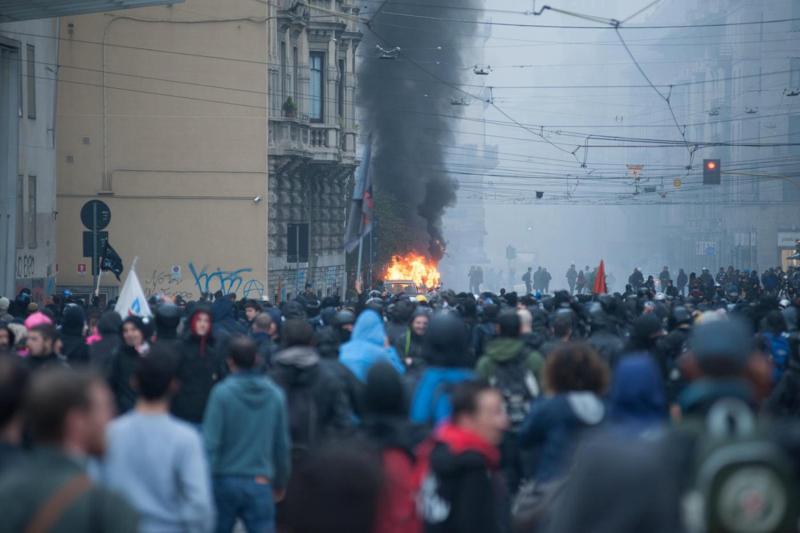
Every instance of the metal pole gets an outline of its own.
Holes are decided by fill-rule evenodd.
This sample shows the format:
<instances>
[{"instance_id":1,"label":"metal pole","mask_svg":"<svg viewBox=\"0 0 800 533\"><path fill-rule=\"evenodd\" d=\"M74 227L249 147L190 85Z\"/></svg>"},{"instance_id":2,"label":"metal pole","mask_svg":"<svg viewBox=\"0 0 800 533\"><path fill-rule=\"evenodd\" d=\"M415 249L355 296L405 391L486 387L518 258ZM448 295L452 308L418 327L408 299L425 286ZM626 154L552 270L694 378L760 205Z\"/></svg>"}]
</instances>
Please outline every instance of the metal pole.
<instances>
[{"instance_id":1,"label":"metal pole","mask_svg":"<svg viewBox=\"0 0 800 533\"><path fill-rule=\"evenodd\" d=\"M96 286L98 282L97 266L97 241L98 237L97 224L97 202L92 203L92 218L93 222L92 227L92 265L93 281Z\"/></svg>"}]
</instances>

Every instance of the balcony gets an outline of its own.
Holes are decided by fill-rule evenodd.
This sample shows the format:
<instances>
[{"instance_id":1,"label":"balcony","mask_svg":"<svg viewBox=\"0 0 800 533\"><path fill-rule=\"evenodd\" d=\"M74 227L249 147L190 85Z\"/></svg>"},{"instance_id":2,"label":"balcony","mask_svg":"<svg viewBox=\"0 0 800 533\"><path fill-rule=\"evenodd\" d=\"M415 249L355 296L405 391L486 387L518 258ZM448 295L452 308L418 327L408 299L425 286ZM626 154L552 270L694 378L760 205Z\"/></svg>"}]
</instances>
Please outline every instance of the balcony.
<instances>
[{"instance_id":1,"label":"balcony","mask_svg":"<svg viewBox=\"0 0 800 533\"><path fill-rule=\"evenodd\" d=\"M355 147L356 135L355 131L342 129L339 125L333 125L309 122L306 118L279 118L270 120L269 137L269 157L299 157L312 160L320 163L355 164Z\"/></svg>"}]
</instances>

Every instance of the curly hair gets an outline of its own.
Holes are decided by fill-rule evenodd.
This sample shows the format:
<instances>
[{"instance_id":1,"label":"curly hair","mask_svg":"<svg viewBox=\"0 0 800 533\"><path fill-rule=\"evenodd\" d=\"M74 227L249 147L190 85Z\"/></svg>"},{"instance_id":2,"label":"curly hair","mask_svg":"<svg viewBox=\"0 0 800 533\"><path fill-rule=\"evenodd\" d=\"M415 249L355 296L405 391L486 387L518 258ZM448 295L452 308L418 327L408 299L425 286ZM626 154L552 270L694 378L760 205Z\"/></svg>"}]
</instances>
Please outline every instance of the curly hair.
<instances>
[{"instance_id":1,"label":"curly hair","mask_svg":"<svg viewBox=\"0 0 800 533\"><path fill-rule=\"evenodd\" d=\"M550 354L544 369L544 382L548 390L553 393L563 393L573 391L589 391L600 394L606 391L610 378L610 371L607 365L590 345L583 343L567 343Z\"/></svg>"}]
</instances>

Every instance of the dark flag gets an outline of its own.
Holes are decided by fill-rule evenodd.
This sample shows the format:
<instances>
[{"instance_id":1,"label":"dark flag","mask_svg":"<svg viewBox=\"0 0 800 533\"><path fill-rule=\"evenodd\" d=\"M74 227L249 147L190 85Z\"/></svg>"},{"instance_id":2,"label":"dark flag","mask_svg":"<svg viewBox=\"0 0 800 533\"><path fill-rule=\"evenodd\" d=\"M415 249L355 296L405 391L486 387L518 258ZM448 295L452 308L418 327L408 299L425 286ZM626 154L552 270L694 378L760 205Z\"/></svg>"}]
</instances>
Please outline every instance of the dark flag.
<instances>
[{"instance_id":1,"label":"dark flag","mask_svg":"<svg viewBox=\"0 0 800 533\"><path fill-rule=\"evenodd\" d=\"M345 251L350 253L357 248L361 239L371 231L373 203L370 169L372 146L372 139L371 134L366 144L364 156L355 174L354 190L345 233Z\"/></svg>"},{"instance_id":2,"label":"dark flag","mask_svg":"<svg viewBox=\"0 0 800 533\"><path fill-rule=\"evenodd\" d=\"M107 239L100 256L100 268L104 271L109 271L114 274L118 281L120 281L120 276L124 269L122 259L109 243Z\"/></svg>"}]
</instances>

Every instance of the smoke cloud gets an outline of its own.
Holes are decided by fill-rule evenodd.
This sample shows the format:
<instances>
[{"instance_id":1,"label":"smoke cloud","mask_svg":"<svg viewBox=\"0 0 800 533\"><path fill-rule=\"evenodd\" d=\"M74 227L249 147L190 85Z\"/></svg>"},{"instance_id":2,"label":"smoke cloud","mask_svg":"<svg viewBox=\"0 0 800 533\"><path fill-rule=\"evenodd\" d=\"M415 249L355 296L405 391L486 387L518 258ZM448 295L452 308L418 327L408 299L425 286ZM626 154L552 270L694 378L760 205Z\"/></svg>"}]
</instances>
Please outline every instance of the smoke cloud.
<instances>
[{"instance_id":1,"label":"smoke cloud","mask_svg":"<svg viewBox=\"0 0 800 533\"><path fill-rule=\"evenodd\" d=\"M366 31L359 54L362 58L359 69L359 102L365 127L364 138L371 134L373 139L372 178L377 209L379 242L384 258L391 253L426 252L437 261L444 255L445 239L442 233L442 217L447 207L455 204L457 185L446 173L445 151L454 141L453 130L458 123L452 116L460 114L463 108L451 103L466 96L443 81L457 85L472 76L469 48L480 25L455 22L446 19L477 20L481 17L482 0L388 0ZM401 49L396 54L383 52L397 48ZM415 17L397 16L398 12ZM380 55L396 56L393 60Z\"/></svg>"}]
</instances>

